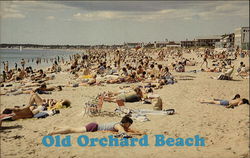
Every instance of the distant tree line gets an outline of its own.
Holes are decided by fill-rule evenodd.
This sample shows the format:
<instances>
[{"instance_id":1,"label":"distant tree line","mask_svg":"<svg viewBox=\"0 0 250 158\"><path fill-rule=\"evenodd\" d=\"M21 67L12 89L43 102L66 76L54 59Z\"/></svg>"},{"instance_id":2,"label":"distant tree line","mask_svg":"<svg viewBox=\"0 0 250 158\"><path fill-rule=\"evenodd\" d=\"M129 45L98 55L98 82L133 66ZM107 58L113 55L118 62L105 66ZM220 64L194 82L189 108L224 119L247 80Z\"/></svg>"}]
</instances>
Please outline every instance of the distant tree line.
<instances>
[{"instance_id":1,"label":"distant tree line","mask_svg":"<svg viewBox=\"0 0 250 158\"><path fill-rule=\"evenodd\" d=\"M0 44L0 48L20 48L18 47L22 46L22 48L39 48L56 49L81 49L98 48L116 48L124 46L122 45L111 45L113 46L105 45L47 45L31 44Z\"/></svg>"},{"instance_id":2,"label":"distant tree line","mask_svg":"<svg viewBox=\"0 0 250 158\"><path fill-rule=\"evenodd\" d=\"M63 49L78 48L89 48L92 46L88 45L46 45L30 44L0 44L0 48L14 48L22 46L24 48L43 48L58 49Z\"/></svg>"}]
</instances>

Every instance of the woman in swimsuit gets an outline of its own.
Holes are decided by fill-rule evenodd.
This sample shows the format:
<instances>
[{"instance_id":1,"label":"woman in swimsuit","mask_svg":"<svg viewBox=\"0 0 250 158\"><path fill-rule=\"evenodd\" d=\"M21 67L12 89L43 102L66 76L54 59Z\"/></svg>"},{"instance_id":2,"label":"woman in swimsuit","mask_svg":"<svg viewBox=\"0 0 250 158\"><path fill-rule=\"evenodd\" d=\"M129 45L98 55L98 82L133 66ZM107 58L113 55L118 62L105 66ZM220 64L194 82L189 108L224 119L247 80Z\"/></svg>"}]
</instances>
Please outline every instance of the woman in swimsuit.
<instances>
[{"instance_id":1,"label":"woman in swimsuit","mask_svg":"<svg viewBox=\"0 0 250 158\"><path fill-rule=\"evenodd\" d=\"M113 97L110 97L111 94L108 95L110 96L105 96L104 100L106 101L115 102L119 105L117 106L123 106L125 105L124 102L137 102L141 100L142 100L143 96L143 94L140 88L138 87L134 89L133 90L133 91L118 93L112 93Z\"/></svg>"},{"instance_id":2,"label":"woman in swimsuit","mask_svg":"<svg viewBox=\"0 0 250 158\"><path fill-rule=\"evenodd\" d=\"M11 108L7 108L1 113L4 114L11 114L12 116L12 120L23 119L27 118L31 118L38 113L42 111L46 108L51 109L55 109L59 105L67 107L69 107L71 103L67 100L63 100L57 101L53 99L43 99L35 93L33 93L30 98L29 103L27 106L21 108L19 107Z\"/></svg>"}]
</instances>

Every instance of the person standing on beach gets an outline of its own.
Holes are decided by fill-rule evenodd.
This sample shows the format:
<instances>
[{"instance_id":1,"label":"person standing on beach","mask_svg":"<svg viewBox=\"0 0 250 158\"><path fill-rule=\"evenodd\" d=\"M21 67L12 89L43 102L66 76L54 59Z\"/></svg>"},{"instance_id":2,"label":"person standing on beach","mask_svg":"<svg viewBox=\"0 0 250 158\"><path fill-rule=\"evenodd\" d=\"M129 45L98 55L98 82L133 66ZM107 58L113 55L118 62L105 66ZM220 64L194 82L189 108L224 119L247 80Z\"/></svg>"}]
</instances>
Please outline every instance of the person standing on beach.
<instances>
[{"instance_id":1,"label":"person standing on beach","mask_svg":"<svg viewBox=\"0 0 250 158\"><path fill-rule=\"evenodd\" d=\"M24 70L25 63L25 60L23 58L21 61L21 65Z\"/></svg>"},{"instance_id":2,"label":"person standing on beach","mask_svg":"<svg viewBox=\"0 0 250 158\"><path fill-rule=\"evenodd\" d=\"M208 68L208 64L207 60L208 56L208 48L205 52L202 64L201 63L201 68L205 62L206 64L206 68Z\"/></svg>"},{"instance_id":3,"label":"person standing on beach","mask_svg":"<svg viewBox=\"0 0 250 158\"><path fill-rule=\"evenodd\" d=\"M15 63L15 70L17 70L17 63Z\"/></svg>"},{"instance_id":4,"label":"person standing on beach","mask_svg":"<svg viewBox=\"0 0 250 158\"><path fill-rule=\"evenodd\" d=\"M4 70L3 72L3 82L5 82L7 78L6 72Z\"/></svg>"},{"instance_id":5,"label":"person standing on beach","mask_svg":"<svg viewBox=\"0 0 250 158\"><path fill-rule=\"evenodd\" d=\"M115 62L118 64L116 65L118 68L118 70L120 70L120 66L121 58L119 50L117 50L115 56Z\"/></svg>"},{"instance_id":6,"label":"person standing on beach","mask_svg":"<svg viewBox=\"0 0 250 158\"><path fill-rule=\"evenodd\" d=\"M6 66L4 65L6 65L4 61L2 62L4 66L4 71Z\"/></svg>"},{"instance_id":7,"label":"person standing on beach","mask_svg":"<svg viewBox=\"0 0 250 158\"><path fill-rule=\"evenodd\" d=\"M6 61L5 68L4 68L6 72L8 72L9 64L8 66L8 61Z\"/></svg>"}]
</instances>

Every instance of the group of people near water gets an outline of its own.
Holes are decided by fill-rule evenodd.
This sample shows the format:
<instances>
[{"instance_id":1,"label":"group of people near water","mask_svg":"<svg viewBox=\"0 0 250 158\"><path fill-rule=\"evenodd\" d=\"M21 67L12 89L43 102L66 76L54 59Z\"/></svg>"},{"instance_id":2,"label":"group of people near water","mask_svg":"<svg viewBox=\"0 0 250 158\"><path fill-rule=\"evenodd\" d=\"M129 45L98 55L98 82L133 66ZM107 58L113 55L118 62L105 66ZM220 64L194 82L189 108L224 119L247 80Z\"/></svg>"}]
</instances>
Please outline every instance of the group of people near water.
<instances>
[{"instance_id":1,"label":"group of people near water","mask_svg":"<svg viewBox=\"0 0 250 158\"><path fill-rule=\"evenodd\" d=\"M153 110L158 111L164 110L162 101L160 96L155 93L159 89L169 85L176 84L177 80L171 72L183 73L188 72L214 72L221 73L216 77L211 78L222 80L233 80L232 76L236 65L233 64L238 57L242 58L242 52L244 52L244 57L248 57L249 53L242 51L217 53L210 49L165 48L157 49L142 48L140 49L89 49L82 53L71 55L67 61L59 57L53 61L53 65L45 70L43 69L34 70L31 66L25 67L26 62L23 58L20 63L21 67L16 67L9 70L8 62L4 62L4 70L1 76L1 95L10 95L31 94L30 100L28 105L4 109L1 115L1 123L5 120L13 120L37 117L42 117L49 116L60 113L60 108L67 108L71 106L71 101L64 99L60 100L48 99L42 99L39 94L43 94L52 95L52 91L61 91L65 88L69 87L90 86L104 86L107 84L115 84L128 83L127 87L121 87L122 91L118 92L103 92L98 99L109 102L115 102L119 108L125 106L125 102L141 102L151 104L156 100L157 104L153 105ZM139 134L140 132L129 129L133 121L128 114L122 118L120 122L105 124L92 123L80 128L56 129L48 134L62 134L88 132L103 131L103 130L119 132L123 137L128 137L126 131L132 131ZM248 99L243 98L238 93L231 101L220 99L215 99L211 101L203 101L200 103L215 104L222 105L228 108L233 108L243 104L249 104ZM67 73L70 77L70 81L64 84L50 86L47 81L56 79L57 74L63 72ZM242 77L242 79L249 78L249 68L245 63L241 62L237 69L236 75ZM189 58L184 55L194 53L201 62L197 62L194 58ZM189 71L185 70L187 66L199 66L199 69ZM206 68L203 67L205 63Z\"/></svg>"}]
</instances>

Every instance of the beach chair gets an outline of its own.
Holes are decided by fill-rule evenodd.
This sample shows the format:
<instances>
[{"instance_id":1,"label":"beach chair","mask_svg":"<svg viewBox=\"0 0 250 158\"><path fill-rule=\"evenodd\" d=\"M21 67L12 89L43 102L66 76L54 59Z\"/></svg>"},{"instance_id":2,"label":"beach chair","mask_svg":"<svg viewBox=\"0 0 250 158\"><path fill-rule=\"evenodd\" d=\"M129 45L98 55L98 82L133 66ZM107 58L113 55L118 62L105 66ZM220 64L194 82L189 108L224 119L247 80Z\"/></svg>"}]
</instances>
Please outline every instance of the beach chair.
<instances>
[{"instance_id":1,"label":"beach chair","mask_svg":"<svg viewBox=\"0 0 250 158\"><path fill-rule=\"evenodd\" d=\"M91 100L86 103L85 102L84 112L83 116L87 115L88 116L95 116L100 115L103 103L103 99L104 99L103 95L98 95L97 97Z\"/></svg>"}]
</instances>

